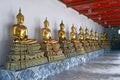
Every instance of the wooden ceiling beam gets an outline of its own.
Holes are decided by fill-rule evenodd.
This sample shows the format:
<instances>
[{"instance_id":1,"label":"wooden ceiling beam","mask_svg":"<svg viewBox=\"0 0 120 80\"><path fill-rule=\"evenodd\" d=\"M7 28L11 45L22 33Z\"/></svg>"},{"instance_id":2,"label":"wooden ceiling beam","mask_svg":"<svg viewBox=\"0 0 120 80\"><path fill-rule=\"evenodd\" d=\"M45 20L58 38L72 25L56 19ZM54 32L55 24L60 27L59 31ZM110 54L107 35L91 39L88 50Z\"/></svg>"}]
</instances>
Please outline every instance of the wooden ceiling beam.
<instances>
[{"instance_id":1,"label":"wooden ceiling beam","mask_svg":"<svg viewBox=\"0 0 120 80\"><path fill-rule=\"evenodd\" d=\"M119 5L120 0L114 0L116 1L112 0L75 0L71 1L67 0L63 0L61 1L67 5L67 7L70 7L74 9L80 13L80 14L84 14L85 15L89 18L90 18L96 22L104 26L104 27L108 27L109 25L114 26L120 26L120 3ZM99 18L100 15L101 17L101 19L97 19ZM106 20L107 24L105 22ZM91 10L90 12L89 9ZM88 7L90 6L90 8Z\"/></svg>"},{"instance_id":2,"label":"wooden ceiling beam","mask_svg":"<svg viewBox=\"0 0 120 80\"><path fill-rule=\"evenodd\" d=\"M101 16L101 19L100 20L106 20L115 19L119 19L120 17L120 15L112 15L110 16ZM89 17L94 20L99 20L99 19L97 15L96 17Z\"/></svg>"},{"instance_id":3,"label":"wooden ceiling beam","mask_svg":"<svg viewBox=\"0 0 120 80\"><path fill-rule=\"evenodd\" d=\"M98 2L98 3L106 0L83 0L85 1L80 1L72 3L67 4L66 3L67 7L71 7L75 6L88 4Z\"/></svg>"},{"instance_id":4,"label":"wooden ceiling beam","mask_svg":"<svg viewBox=\"0 0 120 80\"><path fill-rule=\"evenodd\" d=\"M106 22L104 21L109 22L116 22L114 21L118 22L119 21L120 23L120 19L112 19L108 20L102 20L98 22Z\"/></svg>"},{"instance_id":5,"label":"wooden ceiling beam","mask_svg":"<svg viewBox=\"0 0 120 80\"><path fill-rule=\"evenodd\" d=\"M108 27L106 28L113 27L120 27L120 24L113 24L109 25L107 24L108 25L102 24L103 27Z\"/></svg>"},{"instance_id":6,"label":"wooden ceiling beam","mask_svg":"<svg viewBox=\"0 0 120 80\"><path fill-rule=\"evenodd\" d=\"M118 24L120 25L120 22L116 22L116 23L115 22L111 22L110 24L110 22L106 24L105 23L101 23L101 24L110 25L114 24Z\"/></svg>"},{"instance_id":7,"label":"wooden ceiling beam","mask_svg":"<svg viewBox=\"0 0 120 80\"><path fill-rule=\"evenodd\" d=\"M109 22L106 24L119 24L120 26L120 22Z\"/></svg>"},{"instance_id":8,"label":"wooden ceiling beam","mask_svg":"<svg viewBox=\"0 0 120 80\"><path fill-rule=\"evenodd\" d=\"M105 25L110 26L108 25L112 26L119 25L120 27L120 19L116 21L106 21L106 24L105 21L101 21L93 20L99 24L103 25L101 26L107 26Z\"/></svg>"},{"instance_id":9,"label":"wooden ceiling beam","mask_svg":"<svg viewBox=\"0 0 120 80\"><path fill-rule=\"evenodd\" d=\"M108 26L110 25L104 25L104 28L110 28L119 27L120 25L111 25L111 27Z\"/></svg>"},{"instance_id":10,"label":"wooden ceiling beam","mask_svg":"<svg viewBox=\"0 0 120 80\"><path fill-rule=\"evenodd\" d=\"M97 12L93 12L90 14L88 13L86 13L84 14L89 16L90 15L101 15L111 13L111 14L114 13L118 13L119 12L120 14L120 9L118 8L119 9L115 9L103 11Z\"/></svg>"},{"instance_id":11,"label":"wooden ceiling beam","mask_svg":"<svg viewBox=\"0 0 120 80\"><path fill-rule=\"evenodd\" d=\"M89 17L93 17L91 18L96 17L102 16L100 17L111 16L116 15L120 15L120 11L117 11L113 13L102 13L104 14L99 13L94 15L90 14L85 16Z\"/></svg>"},{"instance_id":12,"label":"wooden ceiling beam","mask_svg":"<svg viewBox=\"0 0 120 80\"><path fill-rule=\"evenodd\" d=\"M114 20L110 19L104 19L100 20L96 19L91 19L94 20L95 22L99 22L103 21L101 22L108 21L117 21L117 19L112 19ZM119 20L118 19L118 21L119 21Z\"/></svg>"},{"instance_id":13,"label":"wooden ceiling beam","mask_svg":"<svg viewBox=\"0 0 120 80\"><path fill-rule=\"evenodd\" d=\"M88 14L92 14L92 12L98 12L105 11L109 10L120 9L120 6L110 6L112 7L103 8L99 8L91 10L91 13ZM81 11L77 11L81 14L87 14L88 12L88 10L83 10Z\"/></svg>"},{"instance_id":14,"label":"wooden ceiling beam","mask_svg":"<svg viewBox=\"0 0 120 80\"><path fill-rule=\"evenodd\" d=\"M119 24L120 26L120 21L118 22L114 22L116 21L112 22L105 22L107 23L103 22L97 22L97 23L105 25L117 24Z\"/></svg>"},{"instance_id":15,"label":"wooden ceiling beam","mask_svg":"<svg viewBox=\"0 0 120 80\"><path fill-rule=\"evenodd\" d=\"M104 22L99 22L99 24L106 25L120 25L120 22L113 22L105 24Z\"/></svg>"}]
</instances>

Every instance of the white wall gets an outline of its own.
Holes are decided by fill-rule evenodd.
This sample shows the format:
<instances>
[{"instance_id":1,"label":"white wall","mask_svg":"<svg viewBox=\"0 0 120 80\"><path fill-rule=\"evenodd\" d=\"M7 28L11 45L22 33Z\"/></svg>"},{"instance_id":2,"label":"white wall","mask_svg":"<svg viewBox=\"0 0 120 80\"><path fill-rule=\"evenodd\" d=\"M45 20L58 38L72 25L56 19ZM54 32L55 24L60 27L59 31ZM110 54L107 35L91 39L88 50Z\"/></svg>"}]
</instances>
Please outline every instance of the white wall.
<instances>
[{"instance_id":1,"label":"white wall","mask_svg":"<svg viewBox=\"0 0 120 80\"><path fill-rule=\"evenodd\" d=\"M50 28L52 32L54 40L55 39L57 39L57 30L59 30L59 25L62 19L64 22L65 26L65 30L67 33L68 36L71 28L72 23L73 24L75 25L77 29L77 34L79 30L80 25L81 26L85 29L87 27L89 28L87 29L92 29L99 32L99 33L103 31L103 28L98 24L89 19L83 15L77 13L77 12L70 8L66 8L66 6L64 4L57 0L1 0L0 3L0 66L4 64L7 59L8 59L7 56L9 54L10 50L10 41L11 43L10 37L11 39L10 32L10 27L14 24L16 23L16 16L18 12L18 9L21 8L22 10L23 15L25 16L25 20L24 25L27 26L28 30L28 32L29 38L33 38L39 40L37 41L41 41L40 31L43 26L43 22L47 16L50 23Z\"/></svg>"}]
</instances>

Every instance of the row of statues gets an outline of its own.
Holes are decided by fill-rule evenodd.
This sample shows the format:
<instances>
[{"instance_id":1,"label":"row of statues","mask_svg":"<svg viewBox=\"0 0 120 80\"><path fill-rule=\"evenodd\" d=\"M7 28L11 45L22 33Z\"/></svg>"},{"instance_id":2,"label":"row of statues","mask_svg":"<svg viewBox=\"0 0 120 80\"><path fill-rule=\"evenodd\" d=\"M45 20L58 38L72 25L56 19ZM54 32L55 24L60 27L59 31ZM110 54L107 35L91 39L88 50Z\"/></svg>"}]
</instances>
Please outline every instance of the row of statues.
<instances>
[{"instance_id":1,"label":"row of statues","mask_svg":"<svg viewBox=\"0 0 120 80\"><path fill-rule=\"evenodd\" d=\"M106 32L105 34L101 34L101 38L100 42L98 38L98 34L96 31L94 34L93 30L90 31L90 35L89 36L89 31L86 27L85 32L85 34L83 34L83 29L80 27L79 31L81 32L78 34L78 38L77 40L76 30L74 25L72 25L70 34L71 40L69 40L66 38L66 34L64 30L65 25L64 27L63 20L60 25L60 29L58 32L59 41L52 39L51 31L49 28L49 23L47 19L47 17L45 21L44 22L44 28L42 28L42 35L43 41L40 43L37 42L39 41L32 39L28 39L28 35L27 26L26 28L23 24L24 20L24 17L21 12L21 10L20 8L18 15L16 16L17 18L17 24L13 25L12 28L12 41L13 39L11 46L11 51L8 57L9 57L9 61L7 61L6 66L7 69L16 70L18 70L26 68L33 66L38 65L49 62L51 62L63 59L77 55L82 54L83 54L96 50L103 48L106 48L110 46L108 38Z\"/></svg>"}]
</instances>

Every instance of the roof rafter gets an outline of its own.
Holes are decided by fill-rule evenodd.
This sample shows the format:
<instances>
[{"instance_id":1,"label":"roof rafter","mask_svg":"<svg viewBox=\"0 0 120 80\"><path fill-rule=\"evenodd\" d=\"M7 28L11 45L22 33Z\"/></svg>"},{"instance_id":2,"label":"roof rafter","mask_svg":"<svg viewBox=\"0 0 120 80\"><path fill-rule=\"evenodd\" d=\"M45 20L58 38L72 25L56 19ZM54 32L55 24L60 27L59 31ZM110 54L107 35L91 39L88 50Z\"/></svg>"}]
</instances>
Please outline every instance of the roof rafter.
<instances>
[{"instance_id":1,"label":"roof rafter","mask_svg":"<svg viewBox=\"0 0 120 80\"><path fill-rule=\"evenodd\" d=\"M99 8L91 10L93 12L97 12L110 10L116 9L120 9L120 6L113 6L115 7L111 6L113 7L101 8ZM88 10L85 10L81 11L77 11L80 13L84 14L88 13Z\"/></svg>"},{"instance_id":2,"label":"roof rafter","mask_svg":"<svg viewBox=\"0 0 120 80\"><path fill-rule=\"evenodd\" d=\"M96 2L97 1L98 2L105 1L103 0L83 0L85 1L80 1L72 3L67 4L67 7L70 7L79 5L83 5Z\"/></svg>"}]
</instances>

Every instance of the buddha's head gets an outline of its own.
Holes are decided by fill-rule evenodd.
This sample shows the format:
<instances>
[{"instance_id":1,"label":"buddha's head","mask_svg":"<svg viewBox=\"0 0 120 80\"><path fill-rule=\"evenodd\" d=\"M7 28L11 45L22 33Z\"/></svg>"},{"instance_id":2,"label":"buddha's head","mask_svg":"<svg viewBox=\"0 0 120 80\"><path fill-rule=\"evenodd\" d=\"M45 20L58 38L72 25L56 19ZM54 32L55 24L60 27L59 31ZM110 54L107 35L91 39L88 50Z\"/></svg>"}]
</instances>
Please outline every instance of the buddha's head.
<instances>
[{"instance_id":1,"label":"buddha's head","mask_svg":"<svg viewBox=\"0 0 120 80\"><path fill-rule=\"evenodd\" d=\"M104 39L105 39L109 38L107 37L107 33L104 33L103 35Z\"/></svg>"},{"instance_id":2,"label":"buddha's head","mask_svg":"<svg viewBox=\"0 0 120 80\"><path fill-rule=\"evenodd\" d=\"M64 30L64 26L63 21L61 21L60 28L62 30Z\"/></svg>"},{"instance_id":3,"label":"buddha's head","mask_svg":"<svg viewBox=\"0 0 120 80\"><path fill-rule=\"evenodd\" d=\"M100 33L100 37L102 41L103 38L103 33Z\"/></svg>"},{"instance_id":4,"label":"buddha's head","mask_svg":"<svg viewBox=\"0 0 120 80\"><path fill-rule=\"evenodd\" d=\"M48 28L49 24L48 19L47 21L47 17L44 22L44 27L47 28Z\"/></svg>"},{"instance_id":5,"label":"buddha's head","mask_svg":"<svg viewBox=\"0 0 120 80\"><path fill-rule=\"evenodd\" d=\"M93 34L93 29L91 29L90 33Z\"/></svg>"},{"instance_id":6,"label":"buddha's head","mask_svg":"<svg viewBox=\"0 0 120 80\"><path fill-rule=\"evenodd\" d=\"M71 31L73 32L77 31L76 30L73 24L72 23Z\"/></svg>"},{"instance_id":7,"label":"buddha's head","mask_svg":"<svg viewBox=\"0 0 120 80\"><path fill-rule=\"evenodd\" d=\"M107 33L102 34L105 36L107 36Z\"/></svg>"},{"instance_id":8,"label":"buddha's head","mask_svg":"<svg viewBox=\"0 0 120 80\"><path fill-rule=\"evenodd\" d=\"M83 30L81 26L80 27L79 31L82 35L83 31Z\"/></svg>"},{"instance_id":9,"label":"buddha's head","mask_svg":"<svg viewBox=\"0 0 120 80\"><path fill-rule=\"evenodd\" d=\"M85 32L88 33L89 31L86 26Z\"/></svg>"},{"instance_id":10,"label":"buddha's head","mask_svg":"<svg viewBox=\"0 0 120 80\"><path fill-rule=\"evenodd\" d=\"M98 34L95 30L95 36L98 36Z\"/></svg>"},{"instance_id":11,"label":"buddha's head","mask_svg":"<svg viewBox=\"0 0 120 80\"><path fill-rule=\"evenodd\" d=\"M98 39L98 34L95 30L95 37L97 41Z\"/></svg>"},{"instance_id":12,"label":"buddha's head","mask_svg":"<svg viewBox=\"0 0 120 80\"><path fill-rule=\"evenodd\" d=\"M17 20L17 24L18 24L22 25L24 21L24 17L21 12L21 9L19 9L19 12L17 16L16 15Z\"/></svg>"}]
</instances>

